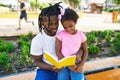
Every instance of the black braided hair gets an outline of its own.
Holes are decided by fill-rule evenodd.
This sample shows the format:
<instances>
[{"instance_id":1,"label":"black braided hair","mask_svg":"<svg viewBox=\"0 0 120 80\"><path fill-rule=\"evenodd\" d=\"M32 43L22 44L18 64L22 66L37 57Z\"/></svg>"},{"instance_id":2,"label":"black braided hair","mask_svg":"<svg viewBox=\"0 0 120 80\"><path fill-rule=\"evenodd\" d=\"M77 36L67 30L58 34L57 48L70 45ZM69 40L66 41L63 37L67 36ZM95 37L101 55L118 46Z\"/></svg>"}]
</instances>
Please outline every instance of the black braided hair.
<instances>
[{"instance_id":1,"label":"black braided hair","mask_svg":"<svg viewBox=\"0 0 120 80\"><path fill-rule=\"evenodd\" d=\"M43 26L42 28L42 23L41 22L43 21L42 18L44 16L48 17L49 22L48 25L49 27L50 21L50 16L55 16L53 15L59 16L57 15L61 14L61 9L62 7L58 4L62 3L60 2L57 3L53 5L50 5L50 6L43 9L42 10L40 14L39 13L38 21L39 31L42 32Z\"/></svg>"},{"instance_id":2,"label":"black braided hair","mask_svg":"<svg viewBox=\"0 0 120 80\"><path fill-rule=\"evenodd\" d=\"M67 8L66 7L64 15L62 17L61 21L62 23L67 20L73 20L76 24L78 17L78 15L73 9Z\"/></svg>"}]
</instances>

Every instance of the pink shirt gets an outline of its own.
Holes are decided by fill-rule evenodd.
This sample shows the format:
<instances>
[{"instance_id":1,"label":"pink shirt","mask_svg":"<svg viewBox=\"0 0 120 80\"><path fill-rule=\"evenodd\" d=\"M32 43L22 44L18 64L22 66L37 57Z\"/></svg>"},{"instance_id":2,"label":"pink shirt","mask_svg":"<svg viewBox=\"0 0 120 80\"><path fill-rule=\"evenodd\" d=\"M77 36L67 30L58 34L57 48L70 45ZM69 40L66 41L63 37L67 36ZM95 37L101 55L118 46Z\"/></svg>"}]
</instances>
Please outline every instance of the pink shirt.
<instances>
[{"instance_id":1,"label":"pink shirt","mask_svg":"<svg viewBox=\"0 0 120 80\"><path fill-rule=\"evenodd\" d=\"M83 32L77 31L77 33L72 35L67 32L64 30L60 32L57 34L57 39L58 39L62 42L62 46L61 53L62 53L64 57L66 57L76 54L76 53L79 49L81 47L81 43L85 42L86 41L86 37Z\"/></svg>"}]
</instances>

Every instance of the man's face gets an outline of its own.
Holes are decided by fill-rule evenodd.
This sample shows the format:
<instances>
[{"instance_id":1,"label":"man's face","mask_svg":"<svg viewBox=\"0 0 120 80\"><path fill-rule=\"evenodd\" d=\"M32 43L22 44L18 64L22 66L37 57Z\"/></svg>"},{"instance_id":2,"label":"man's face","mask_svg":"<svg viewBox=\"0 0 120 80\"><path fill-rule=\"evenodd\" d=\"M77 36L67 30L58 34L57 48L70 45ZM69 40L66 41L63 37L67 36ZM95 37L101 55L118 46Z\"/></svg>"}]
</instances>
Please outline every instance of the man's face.
<instances>
[{"instance_id":1,"label":"man's face","mask_svg":"<svg viewBox=\"0 0 120 80\"><path fill-rule=\"evenodd\" d=\"M56 16L50 16L50 23L47 16L45 16L42 18L42 22L43 26L47 28L50 32L50 33L46 30L47 33L51 35L55 35L58 29L58 24L59 26L58 21L58 17Z\"/></svg>"}]
</instances>

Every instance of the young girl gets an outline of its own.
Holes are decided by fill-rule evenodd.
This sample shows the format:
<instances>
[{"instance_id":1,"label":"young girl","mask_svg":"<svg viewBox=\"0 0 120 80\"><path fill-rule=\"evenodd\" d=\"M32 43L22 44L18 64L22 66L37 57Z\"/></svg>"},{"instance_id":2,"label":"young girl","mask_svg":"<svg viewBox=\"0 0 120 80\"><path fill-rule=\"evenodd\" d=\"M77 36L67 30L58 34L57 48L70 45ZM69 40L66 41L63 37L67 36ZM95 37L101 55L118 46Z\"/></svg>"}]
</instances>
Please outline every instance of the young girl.
<instances>
[{"instance_id":1,"label":"young girl","mask_svg":"<svg viewBox=\"0 0 120 80\"><path fill-rule=\"evenodd\" d=\"M58 73L58 80L69 80L69 75L71 79L72 80L84 80L84 73L82 71L83 66L86 60L88 53L86 40L86 36L82 33L84 32L79 31L75 28L77 23L78 16L76 12L73 10L68 8L64 10L66 11L65 12L63 16L62 17L61 22L63 26L64 30L60 32L57 34L56 45L56 55L57 55L59 59L61 59L65 57L71 56L72 55L76 55L77 57L78 52L79 54L80 48L82 45L83 52L84 52L81 58L81 61L80 62L76 62L76 64L72 66L69 66L64 68L60 71Z\"/></svg>"}]
</instances>

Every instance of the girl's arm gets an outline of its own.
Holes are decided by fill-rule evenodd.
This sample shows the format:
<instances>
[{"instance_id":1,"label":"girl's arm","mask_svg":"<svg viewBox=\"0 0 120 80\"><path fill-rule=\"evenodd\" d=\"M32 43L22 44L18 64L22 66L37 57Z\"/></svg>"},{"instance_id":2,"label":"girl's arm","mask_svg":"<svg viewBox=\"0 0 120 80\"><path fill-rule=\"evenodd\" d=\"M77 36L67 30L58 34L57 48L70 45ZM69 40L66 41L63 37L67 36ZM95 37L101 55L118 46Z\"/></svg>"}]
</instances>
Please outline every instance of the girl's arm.
<instances>
[{"instance_id":1,"label":"girl's arm","mask_svg":"<svg viewBox=\"0 0 120 80\"><path fill-rule=\"evenodd\" d=\"M79 64L81 61L81 59L83 55L83 48L81 46L75 55L76 55L76 64Z\"/></svg>"},{"instance_id":2,"label":"girl's arm","mask_svg":"<svg viewBox=\"0 0 120 80\"><path fill-rule=\"evenodd\" d=\"M82 72L82 67L83 69L84 64L86 61L86 59L88 55L87 42L83 42L85 43L82 43L83 55L82 55L80 63L76 65L78 66L76 70L74 71L77 72Z\"/></svg>"},{"instance_id":3,"label":"girl's arm","mask_svg":"<svg viewBox=\"0 0 120 80\"><path fill-rule=\"evenodd\" d=\"M84 64L86 61L88 54L87 42L86 42L82 43L82 45L83 53L80 64L83 65L84 65Z\"/></svg>"},{"instance_id":4,"label":"girl's arm","mask_svg":"<svg viewBox=\"0 0 120 80\"><path fill-rule=\"evenodd\" d=\"M62 42L58 39L56 37L56 54L59 60L63 58L64 58L64 57L61 52L62 44Z\"/></svg>"}]
</instances>

